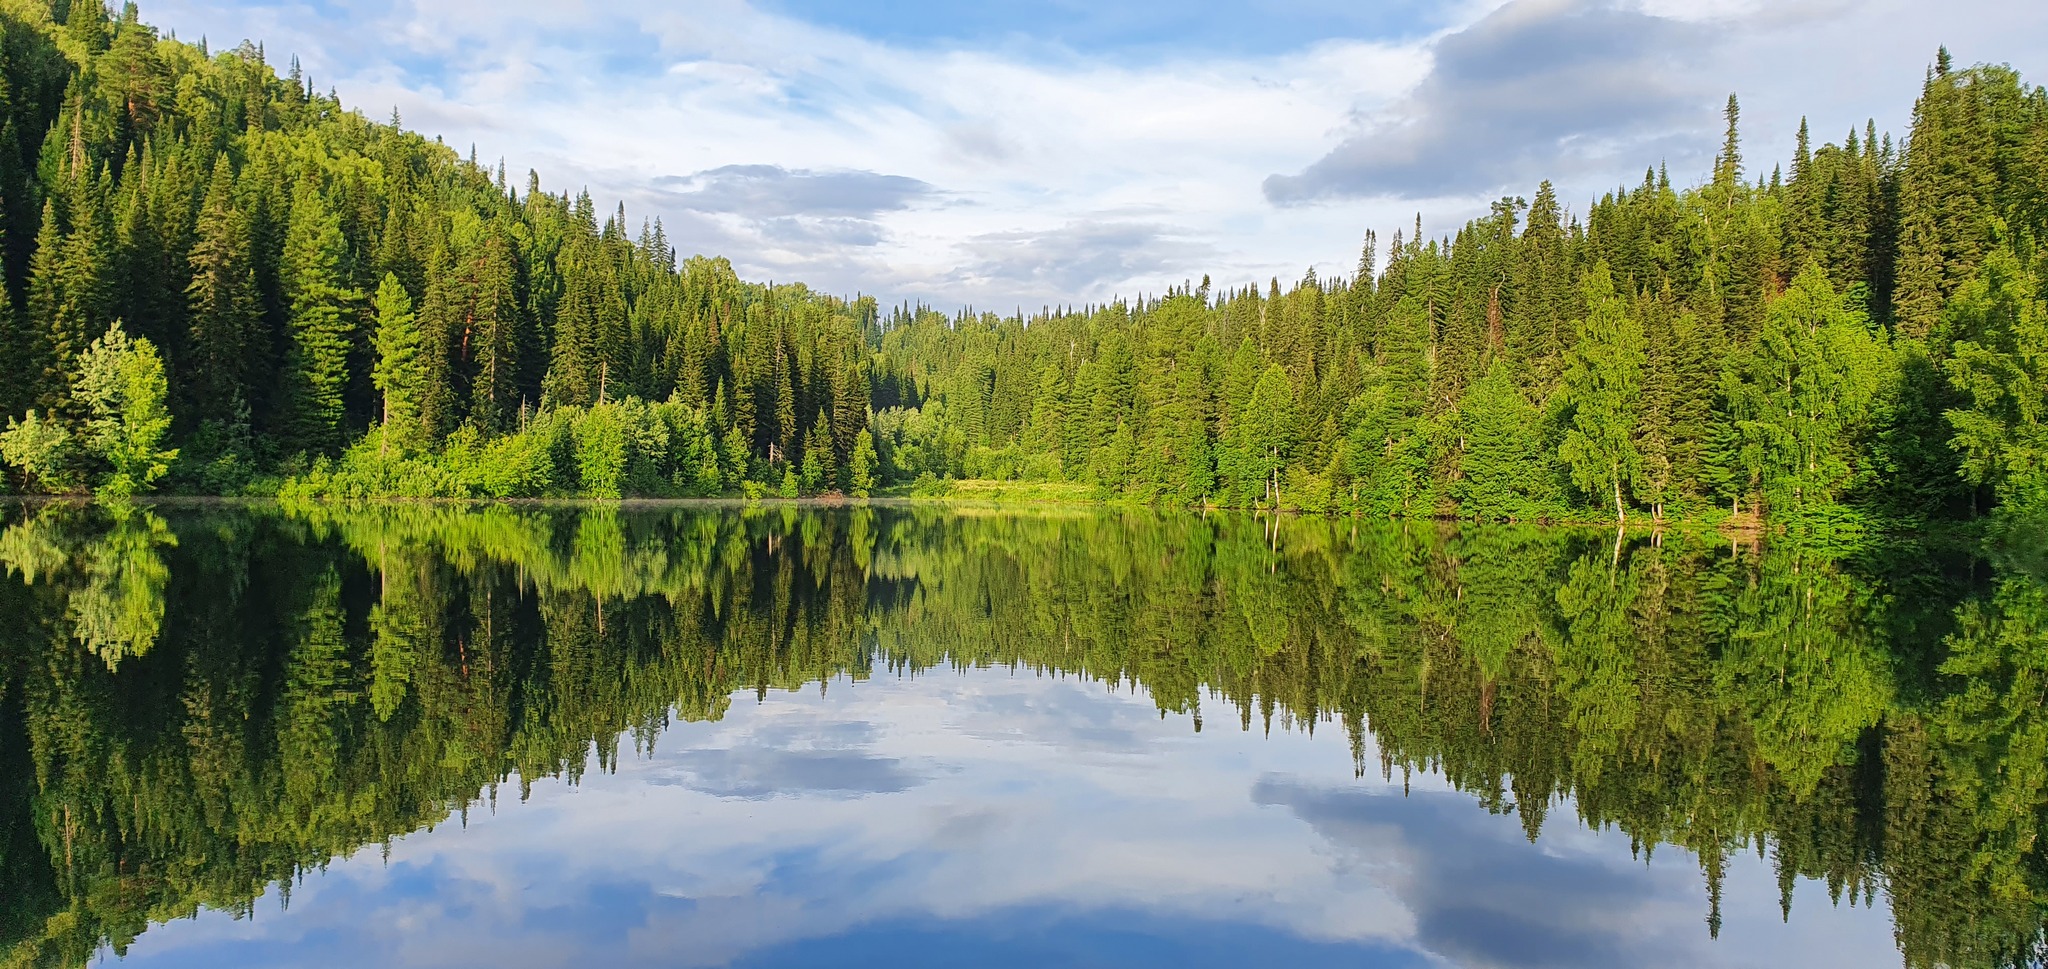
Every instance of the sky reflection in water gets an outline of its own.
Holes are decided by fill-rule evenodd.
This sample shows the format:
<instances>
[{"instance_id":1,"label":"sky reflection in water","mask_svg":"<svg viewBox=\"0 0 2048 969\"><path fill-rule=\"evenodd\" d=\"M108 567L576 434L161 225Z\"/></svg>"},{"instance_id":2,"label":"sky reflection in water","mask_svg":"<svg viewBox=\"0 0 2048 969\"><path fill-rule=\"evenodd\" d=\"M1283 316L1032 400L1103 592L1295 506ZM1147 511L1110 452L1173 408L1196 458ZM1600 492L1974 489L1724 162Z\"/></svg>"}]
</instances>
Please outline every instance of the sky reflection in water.
<instances>
[{"instance_id":1,"label":"sky reflection in water","mask_svg":"<svg viewBox=\"0 0 2048 969\"><path fill-rule=\"evenodd\" d=\"M1432 776L1354 778L1354 757L1340 729L1260 731L1160 714L1142 689L1110 691L1077 678L1003 670L943 670L737 698L722 722L676 723L646 757L624 752L615 774L592 767L577 785L544 778L521 804L514 783L458 821L396 839L385 861L375 845L306 878L283 907L274 889L245 921L215 911L150 929L119 964L138 966L502 966L1095 965L1580 966L1895 965L1888 909L1831 905L1819 883L1803 882L1786 923L1770 865L1745 852L1731 857L1720 941L1709 940L1705 889L1696 857L1670 845L1639 861L1620 831L1588 832L1561 806L1533 845L1513 815L1494 815Z\"/></svg>"}]
</instances>

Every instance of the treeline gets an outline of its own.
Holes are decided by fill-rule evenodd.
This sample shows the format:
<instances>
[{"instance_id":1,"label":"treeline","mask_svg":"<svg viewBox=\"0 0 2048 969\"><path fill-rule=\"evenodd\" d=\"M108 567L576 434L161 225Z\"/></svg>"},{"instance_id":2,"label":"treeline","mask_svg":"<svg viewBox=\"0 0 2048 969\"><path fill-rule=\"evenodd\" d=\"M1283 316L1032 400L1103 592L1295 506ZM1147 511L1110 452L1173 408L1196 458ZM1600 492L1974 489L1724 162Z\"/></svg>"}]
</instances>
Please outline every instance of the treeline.
<instances>
[{"instance_id":1,"label":"treeline","mask_svg":"<svg viewBox=\"0 0 2048 969\"><path fill-rule=\"evenodd\" d=\"M1558 519L1768 514L1779 521L1948 517L2048 507L2044 292L2048 182L2048 96L2004 67L1955 68L1941 51L1901 142L1867 125L1814 148L1803 123L1789 170L1746 166L1731 96L1725 144L1705 182L1681 189L1659 168L1574 215L1547 183L1442 238L1397 233L1384 253L1369 235L1354 276L1222 289L1190 285L1157 298L1021 317L942 313L741 282L722 259L678 259L661 227L507 175L421 136L347 110L294 67L280 78L257 45L214 54L89 1L0 0L0 329L0 404L14 421L0 446L21 488L456 496L802 494L977 477L1077 483L1103 498L1394 515Z\"/></svg>"},{"instance_id":2,"label":"treeline","mask_svg":"<svg viewBox=\"0 0 2048 969\"><path fill-rule=\"evenodd\" d=\"M1547 182L1530 199L1506 198L1446 239L1395 234L1382 267L1370 234L1353 277L1213 291L1208 280L1154 299L1010 320L898 310L883 333L884 370L909 374L929 402L902 427L936 421L941 447L918 450L937 475L1079 481L1137 500L1279 506L1397 516L1455 515L1526 519L1758 513L1786 519L1967 516L1997 505L2039 510L2048 496L2048 372L2037 349L2048 337L2041 236L2048 227L2048 96L2003 67L1952 68L1945 50L1928 74L1908 142L1879 137L1871 125L1815 149L1803 122L1789 172L1746 173L1731 96L1725 144L1706 183L1679 190L1660 167L1572 218Z\"/></svg>"},{"instance_id":3,"label":"treeline","mask_svg":"<svg viewBox=\"0 0 2048 969\"><path fill-rule=\"evenodd\" d=\"M201 906L245 912L264 891L339 857L442 821L547 776L567 777L652 747L672 717L719 719L738 695L807 689L822 681L967 666L1066 672L1145 691L1196 729L1327 729L1349 736L1361 773L1438 773L1490 811L1516 815L1532 836L1557 823L1619 828L1644 847L1678 846L1700 858L1709 928L1717 924L1724 865L1735 852L1767 852L1789 907L1798 880L1822 879L1838 901L1887 897L1908 967L2038 965L2048 909L2040 690L2048 583L2005 555L1910 545L1848 556L1783 540L1760 549L1702 540L1501 527L1366 526L1314 519L1113 511L987 516L886 508L627 511L409 505L361 510L313 503L293 514L207 509L113 517L75 505L11 512L0 545L0 824L0 965L71 965Z\"/></svg>"},{"instance_id":4,"label":"treeline","mask_svg":"<svg viewBox=\"0 0 2048 969\"><path fill-rule=\"evenodd\" d=\"M723 494L756 479L778 488L790 472L810 488L850 487L879 472L872 443L863 448L878 322L873 302L740 282L724 259L678 259L658 222L630 226L623 211L599 212L587 195L548 194L530 174L523 187L435 141L345 110L294 67L281 78L253 43L220 53L159 36L130 5L116 18L95 2L0 0L0 234L7 298L0 301L0 406L16 420L3 445L19 486L55 492L105 486L118 474L192 493L276 489L279 478L319 472L317 490L433 494ZM157 393L96 391L79 374L108 333L124 335L128 370L157 370ZM129 427L122 419L137 406L168 410L168 425ZM351 445L340 481L324 475Z\"/></svg>"}]
</instances>

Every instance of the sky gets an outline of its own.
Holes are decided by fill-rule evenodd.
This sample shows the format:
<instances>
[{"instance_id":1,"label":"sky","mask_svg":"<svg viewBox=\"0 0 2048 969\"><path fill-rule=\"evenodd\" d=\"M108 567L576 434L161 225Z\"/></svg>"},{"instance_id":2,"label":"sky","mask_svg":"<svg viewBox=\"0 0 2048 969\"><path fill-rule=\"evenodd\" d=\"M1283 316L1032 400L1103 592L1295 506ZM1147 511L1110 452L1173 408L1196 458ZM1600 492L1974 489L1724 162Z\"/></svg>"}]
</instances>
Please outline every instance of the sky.
<instances>
[{"instance_id":1,"label":"sky","mask_svg":"<svg viewBox=\"0 0 2048 969\"><path fill-rule=\"evenodd\" d=\"M1434 775L1358 777L1344 731L1246 728L1220 702L1199 734L1186 715L1162 716L1145 690L1025 671L944 669L756 696L743 690L720 722L676 723L639 754L629 740L615 774L591 764L577 785L539 778L523 803L514 781L466 818L359 851L304 877L286 905L274 889L243 920L215 910L149 928L128 948L124 969L235 969L242 966L542 967L549 966L1207 966L1290 965L1488 969L1897 965L1888 905L1833 904L1823 883L1801 880L1786 919L1771 864L1746 849L1729 856L1719 940L1706 928L1707 892L1696 855L1667 845L1643 857L1622 830L1586 830L1570 802L1553 806L1536 843L1513 814L1496 814ZM1369 738L1361 760L1379 762Z\"/></svg>"},{"instance_id":2,"label":"sky","mask_svg":"<svg viewBox=\"0 0 2048 969\"><path fill-rule=\"evenodd\" d=\"M143 17L187 40L261 40L274 63L296 56L317 85L379 120L398 110L407 125L517 173L537 170L546 191L590 191L604 208L623 201L631 223L658 216L681 254L726 255L747 279L804 282L827 292L1007 312L1149 294L1209 275L1219 287L1353 273L1366 229L1386 240L1421 216L1426 235L1443 236L1502 196L1528 197L1548 178L1572 212L1661 163L1680 186L1704 180L1720 141L1726 96L1741 98L1745 157L1753 176L1788 158L1800 117L1809 117L1818 144L1871 120L1901 135L1938 43L1960 63L2008 63L2036 83L2048 74L2048 5L2007 0L1300 0L1013 0L1009 2L780 0L153 0Z\"/></svg>"}]
</instances>

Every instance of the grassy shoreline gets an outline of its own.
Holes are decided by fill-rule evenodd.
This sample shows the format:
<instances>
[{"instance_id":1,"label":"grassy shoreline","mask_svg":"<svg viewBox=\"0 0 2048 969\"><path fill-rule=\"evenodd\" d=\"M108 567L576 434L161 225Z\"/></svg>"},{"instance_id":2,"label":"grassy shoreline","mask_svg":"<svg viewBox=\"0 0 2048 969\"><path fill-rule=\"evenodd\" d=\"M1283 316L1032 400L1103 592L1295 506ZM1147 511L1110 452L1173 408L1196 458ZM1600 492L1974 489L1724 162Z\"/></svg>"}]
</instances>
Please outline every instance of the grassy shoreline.
<instances>
[{"instance_id":1,"label":"grassy shoreline","mask_svg":"<svg viewBox=\"0 0 2048 969\"><path fill-rule=\"evenodd\" d=\"M1230 513L1360 521L1415 522L1493 526L1718 534L1731 540L1752 541L1776 534L1856 539L1894 537L1908 533L1980 534L1981 523L1910 520L1852 516L1835 523L1783 522L1714 510L1706 514L1658 519L1642 514L1621 522L1597 514L1537 519L1510 519L1479 515L1438 513L1429 515L1381 517L1337 510L1206 505L1171 505L1120 496L1105 496L1094 486L1072 482L1033 482L984 479L963 479L884 487L868 498L854 498L835 493L790 498L773 495L591 497L574 495L503 497L392 496L344 497L298 493L230 495L159 494L135 497L133 504L164 507L254 504L357 506L370 505L583 506L628 508L697 507L742 509L773 506L818 508L934 506L964 508L1079 508ZM91 501L91 496L12 495L6 497L23 505Z\"/></svg>"}]
</instances>

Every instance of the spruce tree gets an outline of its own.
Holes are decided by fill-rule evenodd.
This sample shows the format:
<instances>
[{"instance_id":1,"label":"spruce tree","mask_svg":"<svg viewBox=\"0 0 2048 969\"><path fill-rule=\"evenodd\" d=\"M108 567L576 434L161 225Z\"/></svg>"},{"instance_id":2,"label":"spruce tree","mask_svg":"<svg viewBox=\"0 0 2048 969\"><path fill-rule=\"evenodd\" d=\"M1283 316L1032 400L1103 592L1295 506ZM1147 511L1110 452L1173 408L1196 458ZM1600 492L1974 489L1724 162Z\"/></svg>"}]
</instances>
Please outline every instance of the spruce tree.
<instances>
[{"instance_id":1,"label":"spruce tree","mask_svg":"<svg viewBox=\"0 0 2048 969\"><path fill-rule=\"evenodd\" d=\"M19 351L26 360L25 374L31 377L32 399L46 414L54 417L68 407L69 383L62 375L57 357L58 345L73 343L83 328L83 322L66 318L67 307L74 305L67 297L61 229L58 224L54 200L45 200L31 263L25 327L30 338L28 345Z\"/></svg>"},{"instance_id":2,"label":"spruce tree","mask_svg":"<svg viewBox=\"0 0 2048 969\"><path fill-rule=\"evenodd\" d=\"M1461 403L1458 420L1465 443L1460 455L1459 476L1454 492L1461 513L1483 517L1531 520L1551 513L1553 502L1548 486L1548 463L1538 432L1538 413L1521 394L1518 379L1504 357L1496 355L1482 378L1473 384Z\"/></svg>"},{"instance_id":3,"label":"spruce tree","mask_svg":"<svg viewBox=\"0 0 2048 969\"><path fill-rule=\"evenodd\" d=\"M857 436L850 461L849 492L852 497L863 499L869 497L877 483L878 460L872 435L867 429L862 429Z\"/></svg>"},{"instance_id":4,"label":"spruce tree","mask_svg":"<svg viewBox=\"0 0 2048 969\"><path fill-rule=\"evenodd\" d=\"M353 338L360 295L345 286L345 243L336 218L312 180L304 179L294 193L283 264L284 280L289 302L289 338L281 397L286 408L281 436L287 451L328 452L339 448L342 438L348 353Z\"/></svg>"},{"instance_id":5,"label":"spruce tree","mask_svg":"<svg viewBox=\"0 0 2048 969\"><path fill-rule=\"evenodd\" d=\"M396 275L387 273L380 284L375 297L377 324L375 341L377 360L374 376L375 385L382 395L380 452L388 452L394 443L402 453L425 444L420 415L427 373L422 355L421 333L411 300Z\"/></svg>"},{"instance_id":6,"label":"spruce tree","mask_svg":"<svg viewBox=\"0 0 2048 969\"><path fill-rule=\"evenodd\" d=\"M1429 319L1423 300L1411 295L1402 297L1384 319L1366 391L1350 404L1346 452L1351 463L1349 477L1359 486L1356 501L1361 510L1380 515L1428 514L1432 509L1414 507L1425 490L1430 450L1424 407L1431 367Z\"/></svg>"},{"instance_id":7,"label":"spruce tree","mask_svg":"<svg viewBox=\"0 0 2048 969\"><path fill-rule=\"evenodd\" d=\"M838 469L837 458L832 447L830 419L826 411L820 409L804 437L802 445L807 488L815 493L838 485Z\"/></svg>"},{"instance_id":8,"label":"spruce tree","mask_svg":"<svg viewBox=\"0 0 2048 969\"><path fill-rule=\"evenodd\" d=\"M258 306L249 251L251 243L247 222L233 196L232 172L225 156L217 157L199 213L190 257L191 281L185 290L190 320L186 349L179 363L187 419L197 424L247 425L249 419L246 364L257 325Z\"/></svg>"},{"instance_id":9,"label":"spruce tree","mask_svg":"<svg viewBox=\"0 0 2048 969\"><path fill-rule=\"evenodd\" d=\"M519 403L519 372L522 314L515 290L515 258L509 238L493 223L471 265L467 325L471 399L468 410L470 421L487 433L500 433L511 429ZM611 398L624 396L603 388Z\"/></svg>"}]
</instances>

